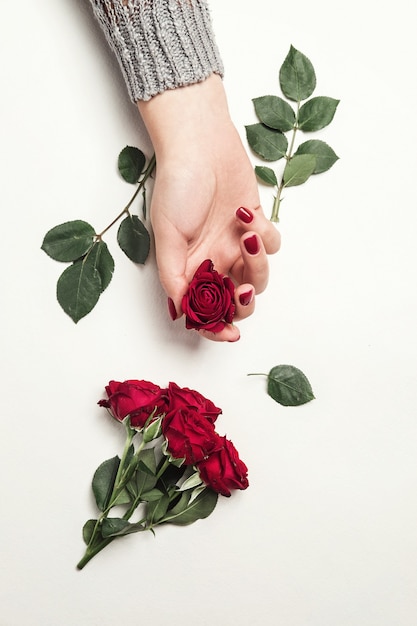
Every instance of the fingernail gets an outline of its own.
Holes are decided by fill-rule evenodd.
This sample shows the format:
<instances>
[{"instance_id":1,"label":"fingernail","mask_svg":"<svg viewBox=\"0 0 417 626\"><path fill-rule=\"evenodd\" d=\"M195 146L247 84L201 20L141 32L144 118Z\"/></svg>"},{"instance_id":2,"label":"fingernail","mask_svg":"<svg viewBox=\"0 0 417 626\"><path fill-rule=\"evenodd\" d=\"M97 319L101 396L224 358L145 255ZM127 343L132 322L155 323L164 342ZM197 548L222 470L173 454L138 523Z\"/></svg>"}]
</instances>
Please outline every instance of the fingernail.
<instances>
[{"instance_id":1,"label":"fingernail","mask_svg":"<svg viewBox=\"0 0 417 626\"><path fill-rule=\"evenodd\" d=\"M170 316L173 321L177 318L177 314L174 302L173 301L169 296L168 299L168 308Z\"/></svg>"},{"instance_id":2,"label":"fingernail","mask_svg":"<svg viewBox=\"0 0 417 626\"><path fill-rule=\"evenodd\" d=\"M246 249L249 254L254 255L258 253L259 251L259 246L257 238L255 234L251 236L244 239L244 245Z\"/></svg>"},{"instance_id":3,"label":"fingernail","mask_svg":"<svg viewBox=\"0 0 417 626\"><path fill-rule=\"evenodd\" d=\"M253 218L253 215L251 211L250 211L244 207L239 207L236 212L237 217L247 224L252 222Z\"/></svg>"},{"instance_id":4,"label":"fingernail","mask_svg":"<svg viewBox=\"0 0 417 626\"><path fill-rule=\"evenodd\" d=\"M240 304L244 306L248 306L251 303L253 295L253 291L252 289L247 292L240 294L239 299Z\"/></svg>"}]
</instances>

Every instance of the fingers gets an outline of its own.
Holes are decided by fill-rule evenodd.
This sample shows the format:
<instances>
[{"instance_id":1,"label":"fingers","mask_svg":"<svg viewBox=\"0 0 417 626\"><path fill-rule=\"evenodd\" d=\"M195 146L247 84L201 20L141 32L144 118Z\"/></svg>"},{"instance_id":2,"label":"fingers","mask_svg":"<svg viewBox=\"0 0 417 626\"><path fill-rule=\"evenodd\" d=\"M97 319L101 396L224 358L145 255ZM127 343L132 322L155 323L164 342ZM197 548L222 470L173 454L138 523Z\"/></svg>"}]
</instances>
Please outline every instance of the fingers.
<instances>
[{"instance_id":1,"label":"fingers","mask_svg":"<svg viewBox=\"0 0 417 626\"><path fill-rule=\"evenodd\" d=\"M267 254L274 254L279 250L281 241L280 233L272 222L265 217L261 207L258 207L253 210L243 207L239 207L236 212L236 218L237 222L242 229L248 231L255 231L261 237Z\"/></svg>"}]
</instances>

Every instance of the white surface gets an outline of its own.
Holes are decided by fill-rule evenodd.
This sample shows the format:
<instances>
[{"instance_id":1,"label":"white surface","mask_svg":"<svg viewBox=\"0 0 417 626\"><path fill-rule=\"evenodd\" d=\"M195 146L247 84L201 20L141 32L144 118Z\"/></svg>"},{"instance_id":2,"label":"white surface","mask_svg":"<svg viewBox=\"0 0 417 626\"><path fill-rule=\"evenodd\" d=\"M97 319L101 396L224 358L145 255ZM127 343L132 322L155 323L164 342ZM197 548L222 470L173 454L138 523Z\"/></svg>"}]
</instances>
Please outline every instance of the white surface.
<instances>
[{"instance_id":1,"label":"white surface","mask_svg":"<svg viewBox=\"0 0 417 626\"><path fill-rule=\"evenodd\" d=\"M1 192L2 208L1 285L2 423L0 465L2 480L0 626L112 626L117 623L195 626L250 626L413 626L417 623L416 356L416 124L417 97L415 77L416 41L413 3L402 0L377 6L356 1L342 4L301 0L293 7L274 1L211 0L212 16L227 71L225 81L233 117L244 138L244 125L255 121L251 98L278 91L277 73L291 43L311 58L319 80L316 93L341 99L333 124L321 134L342 158L331 171L287 192L281 211L282 250L271 262L271 286L259 299L256 315L242 324L242 341L230 346L205 342L168 321L163 293L157 283L153 262L138 270L116 249L113 232L106 239L117 260L114 280L93 313L75 326L54 301L55 282L62 268L39 250L45 231L64 220L82 218L104 227L129 197L130 188L117 177L114 161L123 145L134 144L152 151L135 108L129 102L117 66L83 0L3 2L1 48ZM232 439L249 467L251 488L221 502L211 517L187 528L162 527L156 536L135 536L113 543L80 573L74 568L83 551L80 527L93 512L89 481L96 466L121 448L118 432L96 404L108 379L143 378L165 385L170 380L200 390L224 409L217 429ZM246 377L247 372L266 371L280 362L299 366L311 380L317 399L301 408L283 409L266 396L264 380ZM269 191L262 189L264 205L269 210Z\"/></svg>"}]
</instances>

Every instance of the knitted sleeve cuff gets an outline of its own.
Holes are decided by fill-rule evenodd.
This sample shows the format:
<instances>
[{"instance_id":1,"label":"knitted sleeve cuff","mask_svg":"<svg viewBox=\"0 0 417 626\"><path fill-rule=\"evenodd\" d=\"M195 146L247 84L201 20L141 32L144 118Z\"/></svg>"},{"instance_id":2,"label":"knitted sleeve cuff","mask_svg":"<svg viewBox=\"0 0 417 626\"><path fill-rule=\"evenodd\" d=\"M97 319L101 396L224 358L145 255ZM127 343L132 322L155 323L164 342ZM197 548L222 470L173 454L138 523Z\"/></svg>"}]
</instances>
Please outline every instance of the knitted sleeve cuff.
<instances>
[{"instance_id":1,"label":"knitted sleeve cuff","mask_svg":"<svg viewBox=\"0 0 417 626\"><path fill-rule=\"evenodd\" d=\"M215 42L208 8L206 0L90 0L95 14L120 64L132 102L146 100L166 90L202 81L214 72L223 76L223 65Z\"/></svg>"}]
</instances>

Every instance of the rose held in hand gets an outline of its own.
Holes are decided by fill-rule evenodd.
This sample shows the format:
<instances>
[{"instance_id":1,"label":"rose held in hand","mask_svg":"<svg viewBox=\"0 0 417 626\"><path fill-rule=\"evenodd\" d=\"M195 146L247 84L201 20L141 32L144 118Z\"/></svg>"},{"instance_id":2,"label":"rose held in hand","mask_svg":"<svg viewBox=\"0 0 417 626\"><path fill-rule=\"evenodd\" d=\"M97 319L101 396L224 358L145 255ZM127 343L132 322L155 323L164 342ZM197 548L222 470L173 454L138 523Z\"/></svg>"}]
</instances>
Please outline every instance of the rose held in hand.
<instances>
[{"instance_id":1,"label":"rose held in hand","mask_svg":"<svg viewBox=\"0 0 417 626\"><path fill-rule=\"evenodd\" d=\"M212 260L208 259L203 261L195 273L187 292L183 297L182 304L182 309L186 317L186 329L203 329L216 333L222 331L226 324L232 323L235 310L234 299L234 284L230 278L221 274L215 270Z\"/></svg>"}]
</instances>

